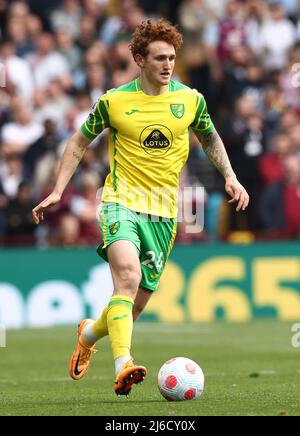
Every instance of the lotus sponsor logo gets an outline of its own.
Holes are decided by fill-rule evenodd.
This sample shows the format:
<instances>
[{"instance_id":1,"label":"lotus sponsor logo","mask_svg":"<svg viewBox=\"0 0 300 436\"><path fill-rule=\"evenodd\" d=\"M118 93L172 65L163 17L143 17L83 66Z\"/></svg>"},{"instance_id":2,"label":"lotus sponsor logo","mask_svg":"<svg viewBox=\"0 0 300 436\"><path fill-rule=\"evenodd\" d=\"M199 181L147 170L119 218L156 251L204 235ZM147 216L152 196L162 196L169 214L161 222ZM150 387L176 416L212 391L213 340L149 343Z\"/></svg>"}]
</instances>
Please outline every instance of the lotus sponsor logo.
<instances>
[{"instance_id":1,"label":"lotus sponsor logo","mask_svg":"<svg viewBox=\"0 0 300 436\"><path fill-rule=\"evenodd\" d=\"M152 156L159 157L165 155L169 151L172 146L173 141L173 137L172 133L169 128L163 125L150 125L143 130L140 136L140 144L146 153Z\"/></svg>"}]
</instances>

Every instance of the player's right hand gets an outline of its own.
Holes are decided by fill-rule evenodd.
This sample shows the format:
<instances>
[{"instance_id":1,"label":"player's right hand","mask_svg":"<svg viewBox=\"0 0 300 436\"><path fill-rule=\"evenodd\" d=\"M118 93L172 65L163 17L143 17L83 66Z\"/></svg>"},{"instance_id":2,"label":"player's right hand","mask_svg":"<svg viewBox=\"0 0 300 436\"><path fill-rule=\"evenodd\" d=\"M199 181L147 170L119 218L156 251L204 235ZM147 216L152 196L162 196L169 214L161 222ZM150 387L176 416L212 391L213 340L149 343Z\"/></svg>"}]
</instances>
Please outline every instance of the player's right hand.
<instances>
[{"instance_id":1,"label":"player's right hand","mask_svg":"<svg viewBox=\"0 0 300 436\"><path fill-rule=\"evenodd\" d=\"M53 192L47 197L38 205L32 210L32 213L34 221L37 225L42 221L44 220L44 212L49 208L53 206L58 203L61 199L61 195L58 194L54 192Z\"/></svg>"}]
</instances>

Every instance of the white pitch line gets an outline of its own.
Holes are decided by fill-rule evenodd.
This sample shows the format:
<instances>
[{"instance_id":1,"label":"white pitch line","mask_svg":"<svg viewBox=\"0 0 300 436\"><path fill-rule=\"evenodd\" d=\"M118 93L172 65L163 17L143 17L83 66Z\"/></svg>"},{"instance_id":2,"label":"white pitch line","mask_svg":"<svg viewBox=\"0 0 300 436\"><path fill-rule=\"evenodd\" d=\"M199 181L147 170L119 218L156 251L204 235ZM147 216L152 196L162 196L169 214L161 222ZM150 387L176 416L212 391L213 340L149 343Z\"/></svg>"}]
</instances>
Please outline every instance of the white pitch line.
<instances>
[{"instance_id":1,"label":"white pitch line","mask_svg":"<svg viewBox=\"0 0 300 436\"><path fill-rule=\"evenodd\" d=\"M73 382L73 380L69 377L55 377L51 378L41 378L23 379L23 380L19 382L7 379L0 379L0 384L9 384L16 385L26 383L40 383L65 382ZM95 381L100 381L109 380L112 378L108 377L99 377L93 376L95 377L90 377L86 380Z\"/></svg>"}]
</instances>

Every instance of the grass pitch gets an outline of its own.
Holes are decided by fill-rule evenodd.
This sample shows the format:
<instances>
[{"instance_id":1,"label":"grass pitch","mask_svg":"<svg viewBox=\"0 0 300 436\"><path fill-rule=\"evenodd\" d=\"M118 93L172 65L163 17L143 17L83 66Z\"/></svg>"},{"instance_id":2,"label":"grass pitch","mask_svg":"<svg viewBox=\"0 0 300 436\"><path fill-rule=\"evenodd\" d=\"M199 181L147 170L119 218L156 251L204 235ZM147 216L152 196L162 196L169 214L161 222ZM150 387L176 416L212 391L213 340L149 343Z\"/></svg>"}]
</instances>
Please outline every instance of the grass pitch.
<instances>
[{"instance_id":1,"label":"grass pitch","mask_svg":"<svg viewBox=\"0 0 300 436\"><path fill-rule=\"evenodd\" d=\"M217 323L210 325L169 325L136 323L134 331L133 353L137 362L147 366L149 374L142 386L135 387L129 399L116 397L112 390L114 374L112 356L107 338L98 345L99 353L95 355L89 372L81 382L75 382L68 378L68 363L75 344L76 328L56 328L44 330L9 331L7 337L7 348L0 348L0 416L9 415L48 415L159 416L242 415L300 415L300 348L294 349L291 344L291 323L282 323L274 321L257 321L249 324L235 324ZM184 356L195 360L203 369L206 379L205 392L199 400L174 403L163 400L156 386L156 379L159 368L168 359L177 356Z\"/></svg>"}]
</instances>

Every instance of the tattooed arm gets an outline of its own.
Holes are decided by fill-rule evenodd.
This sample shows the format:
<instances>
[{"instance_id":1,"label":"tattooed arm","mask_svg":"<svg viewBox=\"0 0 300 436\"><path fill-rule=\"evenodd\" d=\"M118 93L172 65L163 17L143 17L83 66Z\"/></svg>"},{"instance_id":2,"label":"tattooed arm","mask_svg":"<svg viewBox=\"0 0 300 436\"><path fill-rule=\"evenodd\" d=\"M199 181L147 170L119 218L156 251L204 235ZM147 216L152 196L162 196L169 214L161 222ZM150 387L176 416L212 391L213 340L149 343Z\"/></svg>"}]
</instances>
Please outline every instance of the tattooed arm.
<instances>
[{"instance_id":1,"label":"tattooed arm","mask_svg":"<svg viewBox=\"0 0 300 436\"><path fill-rule=\"evenodd\" d=\"M75 172L91 140L81 133L81 131L77 131L69 141L67 145L61 161L58 175L55 187L52 193L37 206L32 211L35 224L39 224L44 218L44 211L59 202L63 193L71 178Z\"/></svg>"},{"instance_id":2,"label":"tattooed arm","mask_svg":"<svg viewBox=\"0 0 300 436\"><path fill-rule=\"evenodd\" d=\"M233 170L228 156L223 142L216 130L211 131L208 135L204 135L200 132L194 131L201 144L203 149L210 161L218 170L223 176L225 180L225 189L232 199L228 203L238 203L236 211L245 210L249 203L249 195L243 186L239 183Z\"/></svg>"},{"instance_id":3,"label":"tattooed arm","mask_svg":"<svg viewBox=\"0 0 300 436\"><path fill-rule=\"evenodd\" d=\"M203 135L199 132L195 132L201 144L204 151L213 165L215 166L224 177L224 178L229 177L235 177L235 175L228 157L224 144L217 131L213 130L212 132L207 135Z\"/></svg>"}]
</instances>

